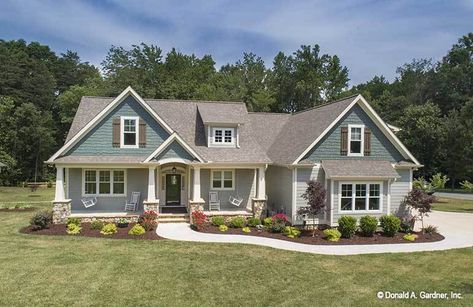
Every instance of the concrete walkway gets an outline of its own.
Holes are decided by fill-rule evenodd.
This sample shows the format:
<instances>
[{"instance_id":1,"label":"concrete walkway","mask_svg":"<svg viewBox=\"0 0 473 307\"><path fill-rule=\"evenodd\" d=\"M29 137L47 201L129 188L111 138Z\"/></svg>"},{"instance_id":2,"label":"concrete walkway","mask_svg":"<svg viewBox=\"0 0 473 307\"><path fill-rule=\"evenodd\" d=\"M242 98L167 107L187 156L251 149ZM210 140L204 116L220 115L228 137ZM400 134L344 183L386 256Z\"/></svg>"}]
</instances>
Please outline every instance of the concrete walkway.
<instances>
[{"instance_id":1,"label":"concrete walkway","mask_svg":"<svg viewBox=\"0 0 473 307\"><path fill-rule=\"evenodd\" d=\"M473 246L473 214L469 214L442 212L432 212L426 220L424 224L438 226L439 232L445 236L444 240L438 242L428 243L379 244L367 245L340 245L336 246L322 245L312 245L296 243L282 240L241 235L211 234L201 233L191 230L189 224L185 223L167 224L160 224L157 229L157 234L162 237L173 240L199 242L230 243L240 243L264 246L286 250L318 254L337 255L371 254L380 253L405 252L432 251L468 247Z\"/></svg>"},{"instance_id":2,"label":"concrete walkway","mask_svg":"<svg viewBox=\"0 0 473 307\"><path fill-rule=\"evenodd\" d=\"M446 198L460 199L463 200L473 200L473 194L461 193L440 192L439 192L435 192L434 196Z\"/></svg>"}]
</instances>

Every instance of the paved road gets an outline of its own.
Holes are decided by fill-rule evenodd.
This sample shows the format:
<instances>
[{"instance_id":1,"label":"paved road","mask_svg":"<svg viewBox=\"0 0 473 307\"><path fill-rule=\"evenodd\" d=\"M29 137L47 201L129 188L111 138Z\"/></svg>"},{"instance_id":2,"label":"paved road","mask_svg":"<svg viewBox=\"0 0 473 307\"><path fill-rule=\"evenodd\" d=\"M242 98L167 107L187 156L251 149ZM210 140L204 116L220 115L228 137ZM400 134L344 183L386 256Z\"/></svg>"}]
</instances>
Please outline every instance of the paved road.
<instances>
[{"instance_id":1,"label":"paved road","mask_svg":"<svg viewBox=\"0 0 473 307\"><path fill-rule=\"evenodd\" d=\"M466 200L473 200L473 194L454 193L438 192L437 192L433 195L440 197L450 198Z\"/></svg>"},{"instance_id":2,"label":"paved road","mask_svg":"<svg viewBox=\"0 0 473 307\"><path fill-rule=\"evenodd\" d=\"M473 246L473 214L442 212L433 212L425 220L425 225L434 225L438 226L439 232L445 236L444 240L438 242L428 243L379 244L371 245L340 245L336 246L322 245L310 245L274 239L251 236L201 233L191 230L189 224L185 223L178 223L160 224L157 229L157 234L162 237L174 240L200 242L231 243L240 243L265 246L280 249L318 254L339 255L368 254L383 253L406 252L431 251L468 247Z\"/></svg>"}]
</instances>

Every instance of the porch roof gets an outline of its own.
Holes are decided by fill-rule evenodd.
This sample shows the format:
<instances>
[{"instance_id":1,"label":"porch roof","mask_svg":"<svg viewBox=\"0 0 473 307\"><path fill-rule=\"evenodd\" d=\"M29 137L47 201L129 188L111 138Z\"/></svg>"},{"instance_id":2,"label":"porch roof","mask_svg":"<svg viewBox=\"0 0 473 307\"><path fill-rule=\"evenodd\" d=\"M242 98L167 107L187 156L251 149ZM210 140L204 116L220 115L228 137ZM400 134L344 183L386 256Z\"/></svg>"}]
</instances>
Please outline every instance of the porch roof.
<instances>
[{"instance_id":1,"label":"porch roof","mask_svg":"<svg viewBox=\"0 0 473 307\"><path fill-rule=\"evenodd\" d=\"M377 178L398 178L400 177L393 167L390 161L357 160L322 160L322 167L326 173L326 177L331 179L356 178L364 179Z\"/></svg>"},{"instance_id":2,"label":"porch roof","mask_svg":"<svg viewBox=\"0 0 473 307\"><path fill-rule=\"evenodd\" d=\"M55 163L60 163L83 164L117 164L124 163L122 164L136 163L140 163L145 160L148 156L130 156L132 155L123 156L98 155L96 155L98 156L66 156L60 157L55 160Z\"/></svg>"}]
</instances>

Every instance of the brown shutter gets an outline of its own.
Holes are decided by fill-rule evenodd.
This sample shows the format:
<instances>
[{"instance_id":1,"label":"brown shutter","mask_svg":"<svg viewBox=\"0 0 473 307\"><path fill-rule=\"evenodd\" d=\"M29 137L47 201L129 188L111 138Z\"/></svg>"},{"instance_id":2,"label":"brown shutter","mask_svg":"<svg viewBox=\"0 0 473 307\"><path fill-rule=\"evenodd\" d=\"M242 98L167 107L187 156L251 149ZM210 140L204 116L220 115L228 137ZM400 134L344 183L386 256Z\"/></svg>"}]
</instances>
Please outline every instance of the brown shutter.
<instances>
[{"instance_id":1,"label":"brown shutter","mask_svg":"<svg viewBox=\"0 0 473 307\"><path fill-rule=\"evenodd\" d=\"M120 119L119 117L115 117L114 119L113 117L113 135L112 146L115 147L120 147Z\"/></svg>"},{"instance_id":2,"label":"brown shutter","mask_svg":"<svg viewBox=\"0 0 473 307\"><path fill-rule=\"evenodd\" d=\"M346 127L342 127L341 130L341 150L340 152L342 156L346 156L348 152L348 128Z\"/></svg>"},{"instance_id":3,"label":"brown shutter","mask_svg":"<svg viewBox=\"0 0 473 307\"><path fill-rule=\"evenodd\" d=\"M371 132L369 128L365 128L364 133L364 155L366 156L370 156L371 152Z\"/></svg>"},{"instance_id":4,"label":"brown shutter","mask_svg":"<svg viewBox=\"0 0 473 307\"><path fill-rule=\"evenodd\" d=\"M142 119L140 117L139 124L139 147L142 148L146 147L146 122Z\"/></svg>"}]
</instances>

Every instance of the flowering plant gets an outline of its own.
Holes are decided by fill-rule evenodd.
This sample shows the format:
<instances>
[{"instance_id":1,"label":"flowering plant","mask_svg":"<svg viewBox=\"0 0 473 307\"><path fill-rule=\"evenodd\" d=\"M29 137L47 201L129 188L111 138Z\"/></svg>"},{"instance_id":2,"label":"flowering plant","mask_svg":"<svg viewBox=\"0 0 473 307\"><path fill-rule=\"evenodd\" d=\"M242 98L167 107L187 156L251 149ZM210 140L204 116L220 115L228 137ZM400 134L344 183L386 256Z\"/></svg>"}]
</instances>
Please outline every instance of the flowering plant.
<instances>
[{"instance_id":1,"label":"flowering plant","mask_svg":"<svg viewBox=\"0 0 473 307\"><path fill-rule=\"evenodd\" d=\"M158 215L156 211L148 210L150 211L145 211L140 217L138 221L138 222L146 231L150 231L154 229L157 224L157 221Z\"/></svg>"},{"instance_id":2,"label":"flowering plant","mask_svg":"<svg viewBox=\"0 0 473 307\"><path fill-rule=\"evenodd\" d=\"M278 214L274 215L273 214L272 219L273 223L284 223L288 222L288 218L285 214L281 213Z\"/></svg>"},{"instance_id":3,"label":"flowering plant","mask_svg":"<svg viewBox=\"0 0 473 307\"><path fill-rule=\"evenodd\" d=\"M208 219L206 215L201 211L193 211L192 214L192 225L195 229L200 231L201 230L206 226Z\"/></svg>"}]
</instances>

